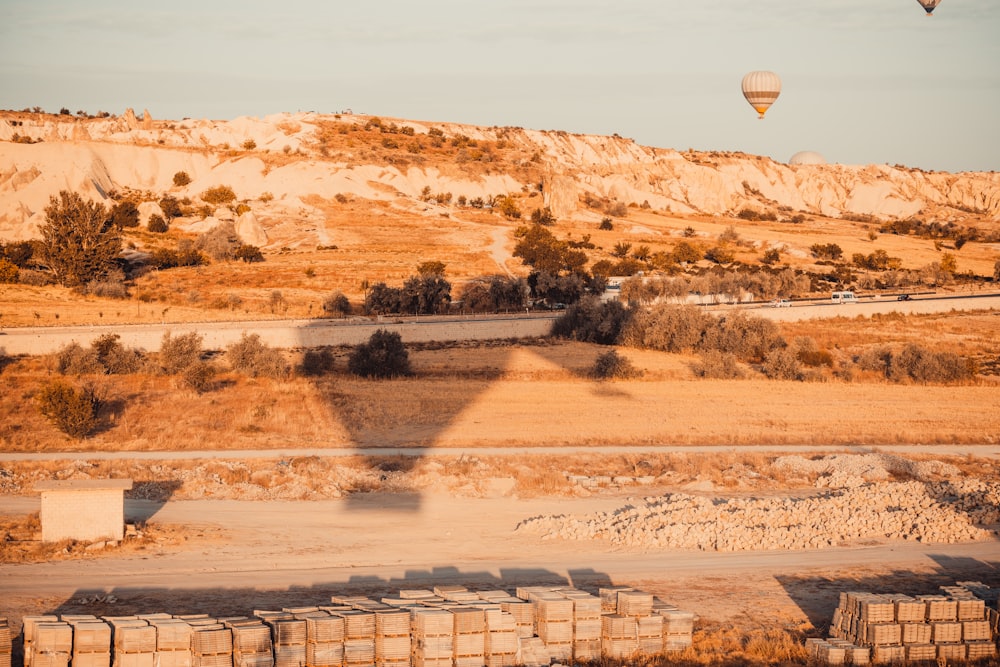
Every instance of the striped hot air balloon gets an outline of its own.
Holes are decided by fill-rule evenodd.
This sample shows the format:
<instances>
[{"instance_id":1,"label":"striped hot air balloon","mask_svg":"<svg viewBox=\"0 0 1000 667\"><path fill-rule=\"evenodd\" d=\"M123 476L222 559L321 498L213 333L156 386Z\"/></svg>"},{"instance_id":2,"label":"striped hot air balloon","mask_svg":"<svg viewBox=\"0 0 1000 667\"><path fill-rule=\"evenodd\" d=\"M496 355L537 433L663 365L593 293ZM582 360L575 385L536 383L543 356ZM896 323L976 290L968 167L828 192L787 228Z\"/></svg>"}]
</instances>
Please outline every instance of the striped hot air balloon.
<instances>
[{"instance_id":1,"label":"striped hot air balloon","mask_svg":"<svg viewBox=\"0 0 1000 667\"><path fill-rule=\"evenodd\" d=\"M745 75L742 81L742 92L747 101L759 113L759 118L763 119L767 110L778 97L781 89L781 81L778 75L769 71L754 71Z\"/></svg>"},{"instance_id":2,"label":"striped hot air balloon","mask_svg":"<svg viewBox=\"0 0 1000 667\"><path fill-rule=\"evenodd\" d=\"M927 15L931 16L935 8L940 4L941 0L917 0L919 4L923 7Z\"/></svg>"}]
</instances>

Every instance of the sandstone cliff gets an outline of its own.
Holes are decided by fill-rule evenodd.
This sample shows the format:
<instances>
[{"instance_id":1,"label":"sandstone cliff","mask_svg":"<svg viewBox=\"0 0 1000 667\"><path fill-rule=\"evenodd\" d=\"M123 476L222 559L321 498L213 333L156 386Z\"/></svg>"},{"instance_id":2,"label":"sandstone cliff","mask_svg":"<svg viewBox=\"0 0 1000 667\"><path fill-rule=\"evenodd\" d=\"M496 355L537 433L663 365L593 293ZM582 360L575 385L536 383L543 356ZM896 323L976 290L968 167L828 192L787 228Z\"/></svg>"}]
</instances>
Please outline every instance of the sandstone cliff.
<instances>
[{"instance_id":1,"label":"sandstone cliff","mask_svg":"<svg viewBox=\"0 0 1000 667\"><path fill-rule=\"evenodd\" d=\"M35 237L49 197L62 189L73 189L98 200L115 191L132 190L194 198L211 186L230 185L241 200L267 200L266 204L255 202L254 240L266 240L268 224L292 212L301 217L315 213L306 202L315 197L330 199L340 195L415 204L425 189L471 198L519 192L540 185L527 179L523 158L505 157L505 152L531 156L530 165L537 168L546 202L558 217L594 216L581 202L589 197L678 214L733 215L742 209L829 216L868 215L884 219L918 216L944 221L1000 220L1000 173L932 173L902 166L786 165L763 157L734 153L679 151L642 146L622 137L574 135L568 133L395 120L392 125L407 129L402 138L455 137L491 144L499 158L491 168L470 170L455 161L409 160L402 145L399 160L350 143L331 157L322 143L332 127L370 125L371 117L280 114L259 119L154 121L147 111L139 120L131 110L119 117L89 119L28 113L0 112L0 238L19 239ZM175 187L172 176L182 170L193 179L187 186Z\"/></svg>"}]
</instances>

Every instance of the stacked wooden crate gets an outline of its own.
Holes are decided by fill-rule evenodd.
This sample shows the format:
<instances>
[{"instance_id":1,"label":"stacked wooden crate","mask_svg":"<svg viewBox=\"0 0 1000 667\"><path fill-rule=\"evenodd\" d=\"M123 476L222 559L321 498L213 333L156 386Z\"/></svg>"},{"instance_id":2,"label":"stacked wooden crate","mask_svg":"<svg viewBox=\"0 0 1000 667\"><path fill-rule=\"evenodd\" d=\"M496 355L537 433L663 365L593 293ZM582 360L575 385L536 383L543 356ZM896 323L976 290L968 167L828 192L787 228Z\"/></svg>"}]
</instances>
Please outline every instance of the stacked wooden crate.
<instances>
[{"instance_id":1,"label":"stacked wooden crate","mask_svg":"<svg viewBox=\"0 0 1000 667\"><path fill-rule=\"evenodd\" d=\"M67 667L71 659L72 647L72 627L67 623L57 620L35 623L32 632L31 659L30 664L36 667Z\"/></svg>"},{"instance_id":2,"label":"stacked wooden crate","mask_svg":"<svg viewBox=\"0 0 1000 667\"><path fill-rule=\"evenodd\" d=\"M520 643L519 664L525 667L548 667L552 662L552 658L544 642L536 636L520 638Z\"/></svg>"},{"instance_id":3,"label":"stacked wooden crate","mask_svg":"<svg viewBox=\"0 0 1000 667\"><path fill-rule=\"evenodd\" d=\"M576 590L568 590L561 593L573 602L573 658L578 662L596 660L600 658L601 652L601 599L591 594Z\"/></svg>"},{"instance_id":4,"label":"stacked wooden crate","mask_svg":"<svg viewBox=\"0 0 1000 667\"><path fill-rule=\"evenodd\" d=\"M77 667L109 667L111 663L111 655L112 637L111 626L106 622L95 617L70 619L63 615L62 619L73 627L73 637L72 666Z\"/></svg>"},{"instance_id":5,"label":"stacked wooden crate","mask_svg":"<svg viewBox=\"0 0 1000 667\"><path fill-rule=\"evenodd\" d=\"M411 651L413 667L452 667L454 651L454 621L451 612L445 609L433 608L415 608L410 610L411 626Z\"/></svg>"},{"instance_id":6,"label":"stacked wooden crate","mask_svg":"<svg viewBox=\"0 0 1000 667\"><path fill-rule=\"evenodd\" d=\"M339 667L343 664L345 633L346 624L344 617L320 610L296 615L306 623L306 667Z\"/></svg>"},{"instance_id":7,"label":"stacked wooden crate","mask_svg":"<svg viewBox=\"0 0 1000 667\"><path fill-rule=\"evenodd\" d=\"M184 619L192 626L191 643L192 667L233 667L233 650L232 633L230 629L210 618L189 618Z\"/></svg>"},{"instance_id":8,"label":"stacked wooden crate","mask_svg":"<svg viewBox=\"0 0 1000 667\"><path fill-rule=\"evenodd\" d=\"M534 636L535 619L534 614L534 606L526 600L516 597L510 597L498 601L502 610L510 614L515 620L517 634L519 638L528 638Z\"/></svg>"},{"instance_id":9,"label":"stacked wooden crate","mask_svg":"<svg viewBox=\"0 0 1000 667\"><path fill-rule=\"evenodd\" d=\"M232 632L233 662L234 667L274 667L275 663L271 634L271 630L260 618L252 619L225 619L222 624Z\"/></svg>"},{"instance_id":10,"label":"stacked wooden crate","mask_svg":"<svg viewBox=\"0 0 1000 667\"><path fill-rule=\"evenodd\" d=\"M674 653L683 651L692 646L693 640L694 613L678 609L670 604L654 608L654 612L663 618L663 652Z\"/></svg>"},{"instance_id":11,"label":"stacked wooden crate","mask_svg":"<svg viewBox=\"0 0 1000 667\"><path fill-rule=\"evenodd\" d=\"M375 611L375 655L376 667L410 667L411 652L410 617L409 611L402 609L390 609Z\"/></svg>"},{"instance_id":12,"label":"stacked wooden crate","mask_svg":"<svg viewBox=\"0 0 1000 667\"><path fill-rule=\"evenodd\" d=\"M155 662L157 667L192 667L192 656L191 645L193 629L187 622L181 619L168 617L148 619L149 624L156 629L156 649Z\"/></svg>"},{"instance_id":13,"label":"stacked wooden crate","mask_svg":"<svg viewBox=\"0 0 1000 667\"><path fill-rule=\"evenodd\" d=\"M574 621L574 606L573 601L554 591L545 591L531 594L534 607L536 634L546 646L552 659L559 661L567 661L572 659L574 635L573 631Z\"/></svg>"},{"instance_id":14,"label":"stacked wooden crate","mask_svg":"<svg viewBox=\"0 0 1000 667\"><path fill-rule=\"evenodd\" d=\"M344 646L344 667L375 667L375 634L376 628L375 613L371 611L364 611L360 609L352 609L331 612L344 618L345 623Z\"/></svg>"},{"instance_id":15,"label":"stacked wooden crate","mask_svg":"<svg viewBox=\"0 0 1000 667\"><path fill-rule=\"evenodd\" d=\"M156 655L156 628L150 625L146 620L135 617L109 617L103 617L111 626L113 653L113 664L117 667L154 667Z\"/></svg>"},{"instance_id":16,"label":"stacked wooden crate","mask_svg":"<svg viewBox=\"0 0 1000 667\"><path fill-rule=\"evenodd\" d=\"M831 634L870 649L872 662L883 663L898 661L945 660L965 660L975 655L977 659L996 656L996 631L991 627L989 610L984 601L968 591L949 589L946 595L884 595L851 592L843 593L831 626Z\"/></svg>"},{"instance_id":17,"label":"stacked wooden crate","mask_svg":"<svg viewBox=\"0 0 1000 667\"><path fill-rule=\"evenodd\" d=\"M11 657L12 653L13 639L10 626L6 617L0 617L0 667L11 667L12 661Z\"/></svg>"},{"instance_id":18,"label":"stacked wooden crate","mask_svg":"<svg viewBox=\"0 0 1000 667\"><path fill-rule=\"evenodd\" d=\"M453 606L448 608L453 617L454 649L454 667L483 667L485 663L486 624L485 611L481 608L470 606Z\"/></svg>"},{"instance_id":19,"label":"stacked wooden crate","mask_svg":"<svg viewBox=\"0 0 1000 667\"><path fill-rule=\"evenodd\" d=\"M54 615L27 615L22 618L22 633L23 659L24 667L31 667L36 649L35 645L36 629L39 624L48 623L59 622L59 618Z\"/></svg>"},{"instance_id":20,"label":"stacked wooden crate","mask_svg":"<svg viewBox=\"0 0 1000 667\"><path fill-rule=\"evenodd\" d=\"M295 617L289 612L282 612L282 615L269 616L263 620L270 630L275 667L306 667L306 650L307 640L306 621Z\"/></svg>"},{"instance_id":21,"label":"stacked wooden crate","mask_svg":"<svg viewBox=\"0 0 1000 667\"><path fill-rule=\"evenodd\" d=\"M637 623L638 650L641 655L656 655L662 653L664 648L663 629L664 627L663 618L660 614L645 616L637 616Z\"/></svg>"},{"instance_id":22,"label":"stacked wooden crate","mask_svg":"<svg viewBox=\"0 0 1000 667\"><path fill-rule=\"evenodd\" d=\"M519 645L518 628L515 617L510 613L502 610L501 605L497 604L484 610L486 625L485 645L486 663L487 667L511 667L517 664L517 657Z\"/></svg>"},{"instance_id":23,"label":"stacked wooden crate","mask_svg":"<svg viewBox=\"0 0 1000 667\"><path fill-rule=\"evenodd\" d=\"M628 659L638 652L639 647L638 638L638 622L637 617L623 615L615 613L602 614L602 651L605 657L616 659Z\"/></svg>"}]
</instances>

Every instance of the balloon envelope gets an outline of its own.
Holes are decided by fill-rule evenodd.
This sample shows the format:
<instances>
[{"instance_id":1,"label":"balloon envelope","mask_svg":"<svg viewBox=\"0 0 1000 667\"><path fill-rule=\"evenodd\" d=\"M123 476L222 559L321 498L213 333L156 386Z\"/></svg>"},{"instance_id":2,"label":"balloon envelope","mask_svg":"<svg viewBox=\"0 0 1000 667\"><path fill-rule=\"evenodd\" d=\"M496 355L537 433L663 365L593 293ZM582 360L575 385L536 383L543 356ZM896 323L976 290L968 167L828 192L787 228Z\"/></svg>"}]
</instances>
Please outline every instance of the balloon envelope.
<instances>
[{"instance_id":1,"label":"balloon envelope","mask_svg":"<svg viewBox=\"0 0 1000 667\"><path fill-rule=\"evenodd\" d=\"M919 4L923 7L927 14L927 15L931 15L935 8L940 4L941 0L917 0Z\"/></svg>"},{"instance_id":2,"label":"balloon envelope","mask_svg":"<svg viewBox=\"0 0 1000 667\"><path fill-rule=\"evenodd\" d=\"M745 75L742 81L742 92L747 101L759 113L759 118L763 119L767 110L778 97L781 89L781 82L779 76L773 72L767 71L754 71Z\"/></svg>"},{"instance_id":3,"label":"balloon envelope","mask_svg":"<svg viewBox=\"0 0 1000 667\"><path fill-rule=\"evenodd\" d=\"M827 164L826 160L820 153L813 151L800 151L791 156L788 162L789 165L822 165Z\"/></svg>"}]
</instances>

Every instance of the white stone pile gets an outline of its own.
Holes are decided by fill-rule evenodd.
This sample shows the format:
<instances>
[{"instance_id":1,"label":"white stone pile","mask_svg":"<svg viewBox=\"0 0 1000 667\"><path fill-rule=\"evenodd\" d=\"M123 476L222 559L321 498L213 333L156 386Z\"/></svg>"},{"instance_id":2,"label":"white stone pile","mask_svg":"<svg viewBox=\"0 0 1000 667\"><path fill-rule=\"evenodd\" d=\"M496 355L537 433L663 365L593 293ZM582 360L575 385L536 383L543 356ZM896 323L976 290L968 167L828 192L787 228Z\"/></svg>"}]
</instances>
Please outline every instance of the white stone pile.
<instances>
[{"instance_id":1,"label":"white stone pile","mask_svg":"<svg viewBox=\"0 0 1000 667\"><path fill-rule=\"evenodd\" d=\"M539 535L544 539L588 540L605 539L622 549L693 549L709 551L738 551L779 549L794 550L822 548L866 540L913 540L930 543L953 543L989 539L995 532L979 526L1000 523L1000 483L972 479L943 482L899 482L869 483L856 487L827 491L809 497L713 498L683 493L676 493L630 500L629 504L612 511L586 515L550 515L523 520L516 529Z\"/></svg>"},{"instance_id":2,"label":"white stone pile","mask_svg":"<svg viewBox=\"0 0 1000 667\"><path fill-rule=\"evenodd\" d=\"M333 596L329 605L253 611L253 616L228 616L151 614L131 616L56 615L23 617L25 667L166 667L513 667L517 665L548 665L555 661L591 661L607 657L628 658L680 651L691 647L694 615L655 599L651 594L625 587L600 589L599 596L566 586L518 587L516 597L503 590L473 592L461 586L441 586L431 590L401 590L397 596L380 598ZM11 643L9 630L0 618L0 657L9 660Z\"/></svg>"}]
</instances>

